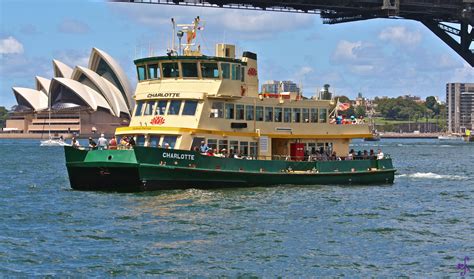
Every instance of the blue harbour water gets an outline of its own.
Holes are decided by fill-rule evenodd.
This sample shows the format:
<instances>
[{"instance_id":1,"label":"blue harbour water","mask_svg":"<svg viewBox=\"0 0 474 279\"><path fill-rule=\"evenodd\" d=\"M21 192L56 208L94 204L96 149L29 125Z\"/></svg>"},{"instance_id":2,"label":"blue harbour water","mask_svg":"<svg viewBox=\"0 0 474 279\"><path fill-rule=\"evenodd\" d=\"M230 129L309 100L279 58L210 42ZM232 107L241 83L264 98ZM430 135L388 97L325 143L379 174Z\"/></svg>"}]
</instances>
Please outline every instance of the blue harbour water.
<instances>
[{"instance_id":1,"label":"blue harbour water","mask_svg":"<svg viewBox=\"0 0 474 279\"><path fill-rule=\"evenodd\" d=\"M285 186L270 188L211 190L186 190L128 194L72 191L69 186L62 148L40 148L37 140L1 140L0 145L0 277L18 276L129 277L142 276L189 277L243 276L272 277L394 277L403 276L428 278L439 277L459 277L460 270L455 267L467 256L471 257L470 267L474 273L474 144L447 144L432 140L384 140L375 143L355 142L352 147L359 149L382 148L385 153L390 153L398 170L394 185L347 187L330 185L301 187Z\"/></svg>"}]
</instances>

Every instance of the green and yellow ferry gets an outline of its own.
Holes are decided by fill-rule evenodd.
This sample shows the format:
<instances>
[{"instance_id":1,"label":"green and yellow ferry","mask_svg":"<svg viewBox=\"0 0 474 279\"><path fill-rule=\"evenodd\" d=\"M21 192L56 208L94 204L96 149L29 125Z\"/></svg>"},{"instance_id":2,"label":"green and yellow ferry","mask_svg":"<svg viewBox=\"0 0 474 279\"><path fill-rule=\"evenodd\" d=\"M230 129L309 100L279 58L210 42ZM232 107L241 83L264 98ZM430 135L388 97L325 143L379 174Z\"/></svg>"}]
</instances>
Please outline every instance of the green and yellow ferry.
<instances>
[{"instance_id":1,"label":"green and yellow ferry","mask_svg":"<svg viewBox=\"0 0 474 279\"><path fill-rule=\"evenodd\" d=\"M72 147L65 147L66 164L72 189L81 190L122 191L129 192L166 189L243 187L285 185L356 185L393 183L395 170L389 156L367 156L359 158L348 156L351 139L372 137L369 124L336 125L330 121L334 104L331 100L308 99L295 92L281 92L269 94L259 92L257 57L255 53L245 51L240 58L235 58L235 45L216 44L215 56L205 56L193 42L199 29L199 17L192 24L180 26L178 33L180 40L183 34L187 35L186 43L180 44L178 52L174 47L164 56L151 57L135 60L138 82L134 98L136 103L129 127L121 127L116 130L116 138L133 138L135 145L103 150L84 150Z\"/></svg>"}]
</instances>

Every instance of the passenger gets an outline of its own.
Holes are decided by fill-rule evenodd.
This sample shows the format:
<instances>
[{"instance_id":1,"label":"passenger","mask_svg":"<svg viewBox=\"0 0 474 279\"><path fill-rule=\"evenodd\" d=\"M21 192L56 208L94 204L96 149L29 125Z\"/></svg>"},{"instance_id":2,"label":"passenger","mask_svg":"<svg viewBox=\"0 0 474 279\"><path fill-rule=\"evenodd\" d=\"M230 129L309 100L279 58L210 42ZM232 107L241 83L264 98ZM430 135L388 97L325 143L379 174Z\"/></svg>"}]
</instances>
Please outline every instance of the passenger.
<instances>
[{"instance_id":1,"label":"passenger","mask_svg":"<svg viewBox=\"0 0 474 279\"><path fill-rule=\"evenodd\" d=\"M337 158L337 156L336 151L333 151L330 157L330 160L336 160Z\"/></svg>"},{"instance_id":2,"label":"passenger","mask_svg":"<svg viewBox=\"0 0 474 279\"><path fill-rule=\"evenodd\" d=\"M351 118L351 123L353 124L357 124L357 120L356 120L355 116L352 115L350 118Z\"/></svg>"},{"instance_id":3,"label":"passenger","mask_svg":"<svg viewBox=\"0 0 474 279\"><path fill-rule=\"evenodd\" d=\"M88 143L89 149L93 150L97 148L97 144L96 143L92 138L93 137L89 137L89 145Z\"/></svg>"},{"instance_id":4,"label":"passenger","mask_svg":"<svg viewBox=\"0 0 474 279\"><path fill-rule=\"evenodd\" d=\"M108 142L103 133L100 136L99 140L98 138L98 146L99 150L102 150L107 149L108 143Z\"/></svg>"},{"instance_id":5,"label":"passenger","mask_svg":"<svg viewBox=\"0 0 474 279\"><path fill-rule=\"evenodd\" d=\"M355 153L354 149L351 149L347 157L346 156L346 160L353 160L354 158L354 153Z\"/></svg>"},{"instance_id":6,"label":"passenger","mask_svg":"<svg viewBox=\"0 0 474 279\"><path fill-rule=\"evenodd\" d=\"M363 151L362 159L367 160L369 158L368 151L366 150Z\"/></svg>"},{"instance_id":7,"label":"passenger","mask_svg":"<svg viewBox=\"0 0 474 279\"><path fill-rule=\"evenodd\" d=\"M235 153L234 152L234 157L232 158L238 159L242 159L242 156L241 156L239 151L237 149Z\"/></svg>"},{"instance_id":8,"label":"passenger","mask_svg":"<svg viewBox=\"0 0 474 279\"><path fill-rule=\"evenodd\" d=\"M77 141L75 137L72 138L71 146L75 148L79 148L80 146L79 142Z\"/></svg>"},{"instance_id":9,"label":"passenger","mask_svg":"<svg viewBox=\"0 0 474 279\"><path fill-rule=\"evenodd\" d=\"M227 158L234 158L234 153L233 149L229 149L229 152L227 154Z\"/></svg>"},{"instance_id":10,"label":"passenger","mask_svg":"<svg viewBox=\"0 0 474 279\"><path fill-rule=\"evenodd\" d=\"M191 149L195 152L199 152L199 147L197 146L195 146Z\"/></svg>"},{"instance_id":11,"label":"passenger","mask_svg":"<svg viewBox=\"0 0 474 279\"><path fill-rule=\"evenodd\" d=\"M370 159L375 159L376 157L373 149L371 149L369 155Z\"/></svg>"},{"instance_id":12,"label":"passenger","mask_svg":"<svg viewBox=\"0 0 474 279\"><path fill-rule=\"evenodd\" d=\"M223 149L221 149L220 153L222 158L224 158L228 157L227 151L224 147Z\"/></svg>"},{"instance_id":13,"label":"passenger","mask_svg":"<svg viewBox=\"0 0 474 279\"><path fill-rule=\"evenodd\" d=\"M200 153L205 154L209 151L210 148L208 146L204 141L201 141L201 145L199 149L200 149Z\"/></svg>"},{"instance_id":14,"label":"passenger","mask_svg":"<svg viewBox=\"0 0 474 279\"><path fill-rule=\"evenodd\" d=\"M117 148L117 142L115 137L112 137L110 141L109 142L109 149L112 150L116 150Z\"/></svg>"},{"instance_id":15,"label":"passenger","mask_svg":"<svg viewBox=\"0 0 474 279\"><path fill-rule=\"evenodd\" d=\"M59 141L63 142L64 140L63 136L62 135L59 137Z\"/></svg>"},{"instance_id":16,"label":"passenger","mask_svg":"<svg viewBox=\"0 0 474 279\"><path fill-rule=\"evenodd\" d=\"M217 149L214 149L214 156L216 157L223 158L225 155L223 153L219 153Z\"/></svg>"},{"instance_id":17,"label":"passenger","mask_svg":"<svg viewBox=\"0 0 474 279\"><path fill-rule=\"evenodd\" d=\"M207 156L214 156L213 148L212 150L210 147L206 153Z\"/></svg>"},{"instance_id":18,"label":"passenger","mask_svg":"<svg viewBox=\"0 0 474 279\"><path fill-rule=\"evenodd\" d=\"M121 141L120 139L120 144L119 149L123 149L127 148L128 144L128 140L126 136L122 136Z\"/></svg>"},{"instance_id":19,"label":"passenger","mask_svg":"<svg viewBox=\"0 0 474 279\"><path fill-rule=\"evenodd\" d=\"M380 150L382 149L378 149L377 158L379 160L380 160L384 159L384 155L382 151Z\"/></svg>"},{"instance_id":20,"label":"passenger","mask_svg":"<svg viewBox=\"0 0 474 279\"><path fill-rule=\"evenodd\" d=\"M166 149L170 149L170 145L166 142L164 144L164 148Z\"/></svg>"},{"instance_id":21,"label":"passenger","mask_svg":"<svg viewBox=\"0 0 474 279\"><path fill-rule=\"evenodd\" d=\"M136 144L133 136L130 136L128 142L128 146L131 147L135 146Z\"/></svg>"}]
</instances>

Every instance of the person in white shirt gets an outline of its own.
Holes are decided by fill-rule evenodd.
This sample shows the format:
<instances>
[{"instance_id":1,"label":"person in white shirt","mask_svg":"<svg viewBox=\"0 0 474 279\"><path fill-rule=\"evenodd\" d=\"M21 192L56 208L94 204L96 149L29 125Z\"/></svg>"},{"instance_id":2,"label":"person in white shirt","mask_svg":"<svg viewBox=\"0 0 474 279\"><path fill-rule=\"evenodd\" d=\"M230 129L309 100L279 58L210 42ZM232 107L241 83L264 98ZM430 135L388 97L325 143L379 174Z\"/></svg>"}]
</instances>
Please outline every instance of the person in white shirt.
<instances>
[{"instance_id":1,"label":"person in white shirt","mask_svg":"<svg viewBox=\"0 0 474 279\"><path fill-rule=\"evenodd\" d=\"M384 159L384 155L382 151L380 150L382 149L378 149L377 158L379 160Z\"/></svg>"},{"instance_id":2,"label":"person in white shirt","mask_svg":"<svg viewBox=\"0 0 474 279\"><path fill-rule=\"evenodd\" d=\"M108 145L108 142L103 133L100 136L99 140L98 138L98 146L99 150L102 150L107 149Z\"/></svg>"}]
</instances>

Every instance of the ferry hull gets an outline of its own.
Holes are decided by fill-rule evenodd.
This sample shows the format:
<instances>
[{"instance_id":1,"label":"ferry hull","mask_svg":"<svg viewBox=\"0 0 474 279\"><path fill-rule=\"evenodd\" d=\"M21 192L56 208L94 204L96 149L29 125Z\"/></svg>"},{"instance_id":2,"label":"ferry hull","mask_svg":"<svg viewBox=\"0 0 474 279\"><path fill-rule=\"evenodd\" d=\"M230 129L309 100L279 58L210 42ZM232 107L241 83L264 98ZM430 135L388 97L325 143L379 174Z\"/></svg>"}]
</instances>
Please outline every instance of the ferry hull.
<instances>
[{"instance_id":1,"label":"ferry hull","mask_svg":"<svg viewBox=\"0 0 474 279\"><path fill-rule=\"evenodd\" d=\"M193 152L137 147L133 150L122 150L84 151L65 147L68 172L72 189L87 190L129 192L174 189L199 188L205 189L218 188L287 185L361 185L393 183L395 170L391 166L391 159L379 160L308 162L263 161L253 160L226 159L202 156Z\"/></svg>"}]
</instances>

